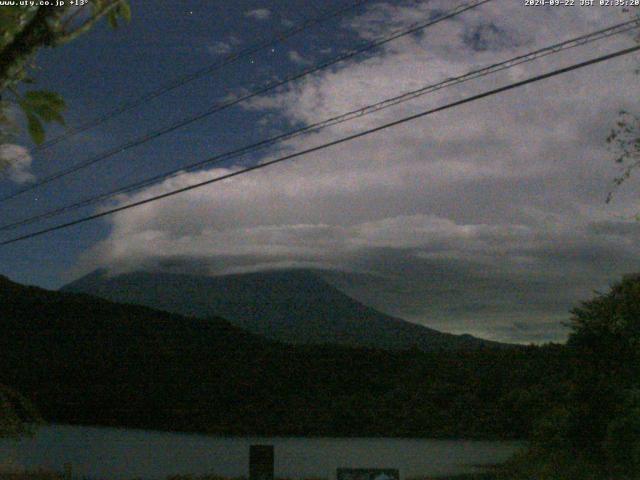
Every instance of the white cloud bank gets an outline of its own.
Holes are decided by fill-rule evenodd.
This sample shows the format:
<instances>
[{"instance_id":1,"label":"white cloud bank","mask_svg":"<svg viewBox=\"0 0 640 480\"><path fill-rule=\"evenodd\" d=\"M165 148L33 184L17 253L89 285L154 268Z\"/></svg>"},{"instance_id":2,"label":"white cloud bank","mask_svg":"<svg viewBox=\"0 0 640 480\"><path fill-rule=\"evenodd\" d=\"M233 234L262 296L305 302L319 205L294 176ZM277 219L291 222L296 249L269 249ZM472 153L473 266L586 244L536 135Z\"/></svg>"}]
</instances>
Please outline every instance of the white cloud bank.
<instances>
[{"instance_id":1,"label":"white cloud bank","mask_svg":"<svg viewBox=\"0 0 640 480\"><path fill-rule=\"evenodd\" d=\"M567 308L626 272L640 269L640 226L618 217L638 210L636 179L623 188L613 205L603 203L616 172L604 141L620 108L638 109L637 89L619 87L637 84L637 57L630 56L460 107L279 165L112 216L112 233L85 255L80 270L109 265L119 271L143 268L193 269L214 274L296 266L324 267L331 270L372 273L370 277L333 276L333 280L350 293L385 311L447 331L466 332L500 340L537 341L563 338L558 321L567 317ZM248 108L271 111L293 122L309 123L437 81L620 21L623 17L611 8L524 8L521 3L496 1L414 36L390 43L374 56L311 77L280 94L255 100ZM306 137L289 141L281 151L301 149L488 89L631 44L629 37L620 37L597 44L579 48L451 89ZM345 26L367 39L451 7L448 1L401 5L379 3ZM229 172L227 168L187 174L118 201L125 203Z\"/></svg>"},{"instance_id":2,"label":"white cloud bank","mask_svg":"<svg viewBox=\"0 0 640 480\"><path fill-rule=\"evenodd\" d=\"M27 148L13 144L0 144L0 174L6 175L9 179L16 183L21 184L34 181L35 177L31 171L32 158Z\"/></svg>"},{"instance_id":3,"label":"white cloud bank","mask_svg":"<svg viewBox=\"0 0 640 480\"><path fill-rule=\"evenodd\" d=\"M208 45L206 47L209 52L214 55L226 55L234 51L235 48L243 42L235 36L232 35L227 37L225 41L218 41Z\"/></svg>"},{"instance_id":4,"label":"white cloud bank","mask_svg":"<svg viewBox=\"0 0 640 480\"><path fill-rule=\"evenodd\" d=\"M251 18L255 20L262 21L268 20L271 16L271 12L269 9L263 8L257 8L259 9L254 9L246 12L245 15L246 17Z\"/></svg>"}]
</instances>

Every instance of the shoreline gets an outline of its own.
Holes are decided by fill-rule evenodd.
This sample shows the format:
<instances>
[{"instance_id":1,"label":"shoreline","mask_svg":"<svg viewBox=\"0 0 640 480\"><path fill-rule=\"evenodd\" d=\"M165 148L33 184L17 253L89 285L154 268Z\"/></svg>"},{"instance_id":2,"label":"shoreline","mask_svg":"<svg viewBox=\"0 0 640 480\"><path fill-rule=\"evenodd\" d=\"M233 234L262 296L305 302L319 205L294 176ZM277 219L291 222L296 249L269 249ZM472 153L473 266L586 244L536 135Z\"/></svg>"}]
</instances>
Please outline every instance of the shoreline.
<instances>
[{"instance_id":1,"label":"shoreline","mask_svg":"<svg viewBox=\"0 0 640 480\"><path fill-rule=\"evenodd\" d=\"M78 423L63 423L52 422L34 425L34 429L53 427L98 429L103 430L107 429L112 431L195 436L201 436L209 438L232 439L305 439L360 440L375 440L380 439L418 441L430 440L437 441L466 442L483 442L518 443L524 446L528 441L528 439L508 437L486 437L482 436L470 437L440 436L435 435L413 436L408 436L388 434L346 434L342 435L332 434L316 434L312 433L296 434L290 434L248 433L244 432L236 433L226 433L210 432L199 430L165 430L150 428Z\"/></svg>"}]
</instances>

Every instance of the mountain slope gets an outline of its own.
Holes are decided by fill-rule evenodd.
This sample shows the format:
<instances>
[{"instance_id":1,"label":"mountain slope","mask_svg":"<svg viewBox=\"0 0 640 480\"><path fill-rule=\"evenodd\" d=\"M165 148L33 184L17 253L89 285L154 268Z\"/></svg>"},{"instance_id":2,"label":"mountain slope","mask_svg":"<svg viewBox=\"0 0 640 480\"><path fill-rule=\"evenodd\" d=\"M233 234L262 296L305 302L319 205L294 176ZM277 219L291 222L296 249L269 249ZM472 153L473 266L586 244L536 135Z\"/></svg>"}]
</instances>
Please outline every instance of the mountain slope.
<instances>
[{"instance_id":1,"label":"mountain slope","mask_svg":"<svg viewBox=\"0 0 640 480\"><path fill-rule=\"evenodd\" d=\"M471 438L522 437L530 428L532 409L548 409L550 394L568 363L562 349L496 349L436 352L370 350L331 346L292 346L266 341L216 318L205 319L188 318L139 306L120 304L82 294L56 292L22 286L0 276L0 384L12 387L32 400L47 420L52 422L240 435L402 436Z\"/></svg>"},{"instance_id":2,"label":"mountain slope","mask_svg":"<svg viewBox=\"0 0 640 480\"><path fill-rule=\"evenodd\" d=\"M174 429L196 429L194 413L205 406L218 405L223 408L208 413L205 425L222 425L229 429L237 414L233 406L242 404L242 399L238 398L237 379L248 377L255 360L270 355L275 346L216 317L203 320L183 317L138 306L122 305L83 294L61 293L20 285L0 276L0 382L17 388L32 399L49 421Z\"/></svg>"},{"instance_id":3,"label":"mountain slope","mask_svg":"<svg viewBox=\"0 0 640 480\"><path fill-rule=\"evenodd\" d=\"M422 350L465 349L500 345L468 336L447 334L386 315L354 300L325 281L318 272L303 270L288 270L212 277L140 272L109 276L99 270L63 287L63 291L82 292L120 302L144 305L184 315L202 318L219 316L244 329L267 338L293 344L331 344L396 350L414 348Z\"/></svg>"}]
</instances>

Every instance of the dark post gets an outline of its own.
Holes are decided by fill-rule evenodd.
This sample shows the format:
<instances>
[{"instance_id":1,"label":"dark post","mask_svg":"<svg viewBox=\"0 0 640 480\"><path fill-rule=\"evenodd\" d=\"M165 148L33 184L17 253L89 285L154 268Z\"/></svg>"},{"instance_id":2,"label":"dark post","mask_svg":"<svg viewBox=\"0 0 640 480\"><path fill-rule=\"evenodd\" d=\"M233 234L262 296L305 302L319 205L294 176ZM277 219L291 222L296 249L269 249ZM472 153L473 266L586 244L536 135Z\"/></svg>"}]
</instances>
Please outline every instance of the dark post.
<instances>
[{"instance_id":1,"label":"dark post","mask_svg":"<svg viewBox=\"0 0 640 480\"><path fill-rule=\"evenodd\" d=\"M249 472L249 480L274 480L274 449L273 445L250 445Z\"/></svg>"},{"instance_id":2,"label":"dark post","mask_svg":"<svg viewBox=\"0 0 640 480\"><path fill-rule=\"evenodd\" d=\"M68 462L66 463L64 463L64 480L72 480L72 464Z\"/></svg>"}]
</instances>

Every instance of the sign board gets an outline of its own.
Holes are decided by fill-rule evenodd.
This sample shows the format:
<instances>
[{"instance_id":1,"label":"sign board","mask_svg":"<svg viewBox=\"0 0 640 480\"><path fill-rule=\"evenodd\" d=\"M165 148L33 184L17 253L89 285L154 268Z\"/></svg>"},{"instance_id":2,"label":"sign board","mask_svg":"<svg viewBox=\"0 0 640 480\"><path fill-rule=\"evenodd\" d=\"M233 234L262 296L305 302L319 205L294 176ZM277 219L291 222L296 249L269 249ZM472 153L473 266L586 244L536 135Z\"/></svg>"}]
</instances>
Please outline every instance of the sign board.
<instances>
[{"instance_id":1,"label":"sign board","mask_svg":"<svg viewBox=\"0 0 640 480\"><path fill-rule=\"evenodd\" d=\"M357 468L358 469L350 468L337 468L337 480L400 480L399 471L398 469L379 469Z\"/></svg>"},{"instance_id":2,"label":"sign board","mask_svg":"<svg viewBox=\"0 0 640 480\"><path fill-rule=\"evenodd\" d=\"M250 480L274 480L274 449L273 445L251 445L249 455L249 476Z\"/></svg>"}]
</instances>

